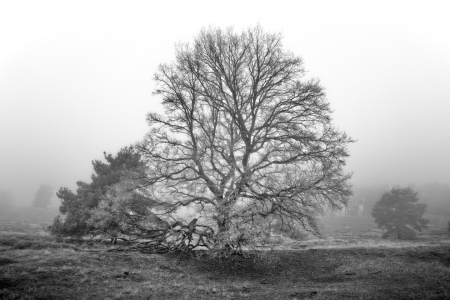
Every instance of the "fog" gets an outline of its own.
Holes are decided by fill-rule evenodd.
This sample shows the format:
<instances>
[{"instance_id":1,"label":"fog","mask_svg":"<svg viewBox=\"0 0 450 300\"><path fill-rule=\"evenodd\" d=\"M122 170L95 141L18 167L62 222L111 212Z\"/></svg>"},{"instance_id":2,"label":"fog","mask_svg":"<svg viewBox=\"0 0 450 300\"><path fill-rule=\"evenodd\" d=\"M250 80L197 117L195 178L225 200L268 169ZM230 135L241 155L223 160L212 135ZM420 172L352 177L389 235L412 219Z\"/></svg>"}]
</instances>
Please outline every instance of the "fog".
<instances>
[{"instance_id":1,"label":"fog","mask_svg":"<svg viewBox=\"0 0 450 300\"><path fill-rule=\"evenodd\" d=\"M147 112L161 109L158 98L152 95L154 87L152 77L159 64L174 60L174 45L179 42L191 42L200 29L210 25L233 28L240 30L259 24L267 31L283 32L285 49L303 57L308 78L319 78L327 93L327 97L334 111L334 124L358 141L351 145L346 171L354 173L352 181L356 186L382 185L418 185L434 182L450 185L450 118L450 49L448 8L445 1L429 4L406 1L362 3L358 2L277 1L275 7L273 1L229 1L219 6L209 1L139 2L128 4L110 1L92 2L3 1L0 6L0 189L11 190L17 205L31 205L35 193L41 184L48 184L57 189L64 186L74 189L78 180L88 181L92 172L91 160L103 158L103 151L114 154L121 148L141 140L148 129L145 118ZM55 196L52 206L57 207L59 203Z\"/></svg>"}]
</instances>

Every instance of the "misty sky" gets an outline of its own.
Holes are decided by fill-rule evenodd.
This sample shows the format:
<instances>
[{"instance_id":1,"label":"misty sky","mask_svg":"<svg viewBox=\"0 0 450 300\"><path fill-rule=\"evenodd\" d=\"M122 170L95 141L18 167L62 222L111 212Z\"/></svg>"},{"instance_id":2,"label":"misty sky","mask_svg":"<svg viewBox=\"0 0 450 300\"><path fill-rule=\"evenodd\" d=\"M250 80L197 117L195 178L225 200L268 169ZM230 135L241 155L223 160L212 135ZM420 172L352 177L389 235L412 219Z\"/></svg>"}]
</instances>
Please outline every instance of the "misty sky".
<instances>
[{"instance_id":1,"label":"misty sky","mask_svg":"<svg viewBox=\"0 0 450 300\"><path fill-rule=\"evenodd\" d=\"M315 77L320 79L332 108L335 125L359 141L351 145L346 170L354 173L352 181L356 185L428 183L434 181L450 184L450 22L448 1L364 1L227 1L121 1L53 1L0 1L0 188L11 190L20 204L29 205L41 184L74 188L77 180L89 181L92 170L91 160L103 158L103 151L114 154L122 147L140 141L148 129L145 118L147 112L160 109L160 99L152 95L154 84L152 77L160 63L173 61L175 43L192 41L202 28L211 25L224 27L233 26L238 31L260 24L266 31L283 32L285 48L304 58L308 78Z\"/></svg>"}]
</instances>

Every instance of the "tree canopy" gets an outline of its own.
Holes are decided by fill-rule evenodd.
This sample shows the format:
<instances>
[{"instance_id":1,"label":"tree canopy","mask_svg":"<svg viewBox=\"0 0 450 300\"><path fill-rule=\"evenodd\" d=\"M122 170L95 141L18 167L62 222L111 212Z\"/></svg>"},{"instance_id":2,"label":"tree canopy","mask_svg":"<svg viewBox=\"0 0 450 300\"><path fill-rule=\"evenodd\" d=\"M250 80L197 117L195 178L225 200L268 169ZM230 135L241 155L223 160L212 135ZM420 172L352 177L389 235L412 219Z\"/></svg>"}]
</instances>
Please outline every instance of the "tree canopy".
<instances>
[{"instance_id":1,"label":"tree canopy","mask_svg":"<svg viewBox=\"0 0 450 300\"><path fill-rule=\"evenodd\" d=\"M414 237L416 234L414 230L421 232L423 228L427 228L429 220L422 218L427 209L427 205L418 203L419 199L416 192L409 188L394 188L390 191L384 193L379 201L374 205L372 214L379 228L386 229L386 232L383 237L395 236L400 239L405 239Z\"/></svg>"},{"instance_id":2,"label":"tree canopy","mask_svg":"<svg viewBox=\"0 0 450 300\"><path fill-rule=\"evenodd\" d=\"M131 146L122 148L115 156L104 153L105 162L99 160L91 161L95 172L91 177L91 183L87 183L80 181L76 182L78 187L75 193L66 187L61 187L57 193L57 197L61 199L61 203L60 210L61 214L66 216L64 221L58 216L55 220L52 226L52 232L59 235L82 235L88 233L95 228L88 222L91 218L92 210L97 207L106 194L109 188L115 184L119 183L122 177L128 172L132 171L137 172L142 176L142 169L143 165L140 160L140 156Z\"/></svg>"},{"instance_id":3,"label":"tree canopy","mask_svg":"<svg viewBox=\"0 0 450 300\"><path fill-rule=\"evenodd\" d=\"M146 183L153 201L161 204L160 216L173 214L181 207L194 208L200 221L215 227L217 239L232 245L237 239L249 241L256 239L275 216L285 228L305 230L315 234L320 233L314 216L323 212L323 207L340 208L346 204L351 193L350 174L344 174L345 158L349 156L347 147L353 140L333 126L330 107L323 88L317 79L306 80L303 59L282 48L282 35L265 32L260 26L238 33L230 29L209 28L201 31L192 44L181 44L176 47L176 58L174 62L160 65L154 78L157 84L155 95L161 97L166 114L148 113L147 120L151 129L138 148L147 164Z\"/></svg>"},{"instance_id":4,"label":"tree canopy","mask_svg":"<svg viewBox=\"0 0 450 300\"><path fill-rule=\"evenodd\" d=\"M414 186L415 185L410 186L413 190L417 191L418 195L420 196L421 202L427 204L427 211L429 214L442 215L450 215L450 186L447 184L442 184L435 182L431 183ZM370 214L375 204L389 187L388 185L375 185L371 186L367 186L353 187L353 195L350 200L346 211L350 214L355 214L359 213L366 214Z\"/></svg>"}]
</instances>

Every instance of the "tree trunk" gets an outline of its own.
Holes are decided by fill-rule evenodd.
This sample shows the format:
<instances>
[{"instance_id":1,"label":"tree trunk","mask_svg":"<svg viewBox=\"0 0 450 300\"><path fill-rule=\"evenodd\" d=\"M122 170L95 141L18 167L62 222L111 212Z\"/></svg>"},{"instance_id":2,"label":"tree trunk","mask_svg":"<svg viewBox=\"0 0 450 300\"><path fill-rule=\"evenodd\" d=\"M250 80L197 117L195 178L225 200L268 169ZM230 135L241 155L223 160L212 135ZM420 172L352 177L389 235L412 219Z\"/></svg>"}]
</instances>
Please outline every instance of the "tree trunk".
<instances>
[{"instance_id":1,"label":"tree trunk","mask_svg":"<svg viewBox=\"0 0 450 300\"><path fill-rule=\"evenodd\" d=\"M230 226L230 221L229 212L221 212L223 213L219 213L219 214L217 217L218 233L221 233L226 232L229 230Z\"/></svg>"}]
</instances>

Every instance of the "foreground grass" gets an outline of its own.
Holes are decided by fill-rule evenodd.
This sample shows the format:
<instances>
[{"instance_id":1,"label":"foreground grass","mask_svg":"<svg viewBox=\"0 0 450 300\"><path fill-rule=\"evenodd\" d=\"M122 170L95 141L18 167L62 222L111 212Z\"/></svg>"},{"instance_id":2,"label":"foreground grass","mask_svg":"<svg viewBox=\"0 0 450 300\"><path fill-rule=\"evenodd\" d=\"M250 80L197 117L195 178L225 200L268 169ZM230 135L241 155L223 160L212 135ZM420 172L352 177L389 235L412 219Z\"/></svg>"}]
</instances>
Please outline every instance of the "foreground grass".
<instances>
[{"instance_id":1,"label":"foreground grass","mask_svg":"<svg viewBox=\"0 0 450 300\"><path fill-rule=\"evenodd\" d=\"M0 299L450 299L450 246L433 246L411 247L406 249L391 248L314 249L294 251L280 251L260 253L261 259L244 259L222 262L205 258L196 258L180 255L159 255L136 253L121 253L80 251L77 245L57 242L51 237L4 235L0 237Z\"/></svg>"}]
</instances>

